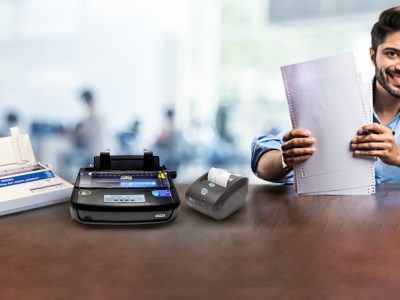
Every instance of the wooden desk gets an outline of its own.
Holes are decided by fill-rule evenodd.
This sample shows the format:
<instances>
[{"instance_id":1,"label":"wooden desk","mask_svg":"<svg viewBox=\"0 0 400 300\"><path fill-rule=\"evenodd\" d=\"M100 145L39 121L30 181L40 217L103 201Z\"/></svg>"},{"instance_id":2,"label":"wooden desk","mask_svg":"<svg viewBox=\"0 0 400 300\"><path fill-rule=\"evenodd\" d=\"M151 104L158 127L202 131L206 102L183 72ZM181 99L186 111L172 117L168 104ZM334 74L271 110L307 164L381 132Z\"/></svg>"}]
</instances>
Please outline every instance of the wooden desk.
<instances>
[{"instance_id":1,"label":"wooden desk","mask_svg":"<svg viewBox=\"0 0 400 300\"><path fill-rule=\"evenodd\" d=\"M182 201L180 214L174 222L166 225L131 227L115 227L85 226L70 220L68 203L8 216L0 217L0 299L215 299L398 299L400 294L400 185L386 185L378 188L376 196L296 196L290 187L252 186L245 207L225 221L218 222L201 215L186 206L183 196L188 186L179 186Z\"/></svg>"}]
</instances>

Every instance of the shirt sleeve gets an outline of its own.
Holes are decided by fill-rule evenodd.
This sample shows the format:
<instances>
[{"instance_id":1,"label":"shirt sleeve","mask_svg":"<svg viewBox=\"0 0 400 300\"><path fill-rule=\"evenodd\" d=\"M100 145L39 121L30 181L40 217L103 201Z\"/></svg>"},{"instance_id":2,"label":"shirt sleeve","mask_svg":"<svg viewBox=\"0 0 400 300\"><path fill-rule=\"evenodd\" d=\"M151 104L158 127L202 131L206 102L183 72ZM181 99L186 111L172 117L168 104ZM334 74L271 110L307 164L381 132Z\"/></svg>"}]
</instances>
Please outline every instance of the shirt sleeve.
<instances>
[{"instance_id":1,"label":"shirt sleeve","mask_svg":"<svg viewBox=\"0 0 400 300\"><path fill-rule=\"evenodd\" d=\"M258 162L261 156L265 153L271 150L281 150L282 140L281 136L270 135L266 135L268 136L264 136L256 137L253 141L251 147L252 152L251 159L251 166L252 170L257 177L258 175L256 171ZM293 172L291 171L283 180L279 181L274 181L278 183L293 184Z\"/></svg>"}]
</instances>

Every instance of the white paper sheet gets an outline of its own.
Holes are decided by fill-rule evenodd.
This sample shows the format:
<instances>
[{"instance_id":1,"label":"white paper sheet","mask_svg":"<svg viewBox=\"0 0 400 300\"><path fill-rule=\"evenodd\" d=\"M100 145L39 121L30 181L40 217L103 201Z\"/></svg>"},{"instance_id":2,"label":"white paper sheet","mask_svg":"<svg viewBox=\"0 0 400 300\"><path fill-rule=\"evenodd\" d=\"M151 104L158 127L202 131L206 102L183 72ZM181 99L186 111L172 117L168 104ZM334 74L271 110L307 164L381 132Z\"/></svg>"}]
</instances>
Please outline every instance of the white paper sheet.
<instances>
[{"instance_id":1,"label":"white paper sheet","mask_svg":"<svg viewBox=\"0 0 400 300\"><path fill-rule=\"evenodd\" d=\"M375 184L373 160L354 157L350 147L350 141L356 135L357 129L364 125L372 122L372 98L360 84L352 54L342 54L334 56L293 65L285 66L281 68L284 81L293 128L300 128L309 129L316 140L314 145L316 151L311 158L304 163L295 167L295 180L297 191L301 193L325 193L335 191L336 194L373 193Z\"/></svg>"}]
</instances>

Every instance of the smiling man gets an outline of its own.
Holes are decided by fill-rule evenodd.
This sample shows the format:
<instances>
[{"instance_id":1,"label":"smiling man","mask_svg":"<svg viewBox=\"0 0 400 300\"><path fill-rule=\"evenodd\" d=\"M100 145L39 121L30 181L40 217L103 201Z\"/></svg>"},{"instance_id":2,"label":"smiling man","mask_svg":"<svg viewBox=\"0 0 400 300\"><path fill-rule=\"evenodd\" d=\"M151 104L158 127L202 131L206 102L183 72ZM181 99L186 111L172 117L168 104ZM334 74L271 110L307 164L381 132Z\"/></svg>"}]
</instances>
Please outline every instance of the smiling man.
<instances>
[{"instance_id":1,"label":"smiling man","mask_svg":"<svg viewBox=\"0 0 400 300\"><path fill-rule=\"evenodd\" d=\"M369 158L378 158L375 165L375 174L377 183L392 182L400 182L400 149L396 140L400 138L400 15L400 6L383 11L380 15L379 20L374 25L371 31L371 41L370 56L375 69L375 77L373 81L373 104L374 108L373 123L360 127L355 137L349 142L354 155ZM269 181L289 183L293 183L292 169L294 165L304 162L312 156L315 151L313 147L315 140L309 130L295 128L287 133L281 138L277 136L263 136L255 138L252 144L252 155L251 166L257 176Z\"/></svg>"}]
</instances>

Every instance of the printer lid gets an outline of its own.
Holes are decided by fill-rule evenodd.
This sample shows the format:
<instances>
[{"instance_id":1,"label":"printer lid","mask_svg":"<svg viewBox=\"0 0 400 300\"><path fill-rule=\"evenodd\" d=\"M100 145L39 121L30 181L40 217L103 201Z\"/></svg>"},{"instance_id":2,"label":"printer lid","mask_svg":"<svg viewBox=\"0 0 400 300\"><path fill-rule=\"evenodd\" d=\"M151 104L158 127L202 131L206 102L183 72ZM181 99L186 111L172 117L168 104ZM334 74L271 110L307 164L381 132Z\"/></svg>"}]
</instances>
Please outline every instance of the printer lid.
<instances>
[{"instance_id":1,"label":"printer lid","mask_svg":"<svg viewBox=\"0 0 400 300\"><path fill-rule=\"evenodd\" d=\"M157 188L170 189L169 177L170 173L166 170L165 166L160 166L158 156L154 156L150 150L144 150L144 155L133 155L111 156L109 150L100 152L100 156L94 156L94 163L92 167L81 169L78 177L75 186L79 188L95 189L93 188L112 189L150 189Z\"/></svg>"},{"instance_id":2,"label":"printer lid","mask_svg":"<svg viewBox=\"0 0 400 300\"><path fill-rule=\"evenodd\" d=\"M38 165L33 151L31 142L28 134L20 134L18 127L10 128L11 133L11 137L6 137L0 138L0 177L3 176L14 173L27 171L31 170Z\"/></svg>"}]
</instances>

